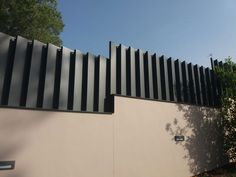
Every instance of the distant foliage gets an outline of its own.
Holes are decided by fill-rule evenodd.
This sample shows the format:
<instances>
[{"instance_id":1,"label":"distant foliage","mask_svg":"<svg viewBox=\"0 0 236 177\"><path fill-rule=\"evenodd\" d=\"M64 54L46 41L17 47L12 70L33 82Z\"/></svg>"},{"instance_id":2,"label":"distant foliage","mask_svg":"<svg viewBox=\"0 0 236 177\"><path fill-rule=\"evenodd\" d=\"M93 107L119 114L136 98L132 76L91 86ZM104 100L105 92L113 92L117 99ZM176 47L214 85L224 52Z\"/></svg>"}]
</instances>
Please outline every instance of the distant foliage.
<instances>
[{"instance_id":1,"label":"distant foliage","mask_svg":"<svg viewBox=\"0 0 236 177\"><path fill-rule=\"evenodd\" d=\"M225 61L224 67L221 68L219 67L216 68L216 72L221 82L222 90L222 98L221 96L222 108L221 110L222 114L222 122L224 133L224 147L225 151L231 160L235 161L236 159L236 63L232 62L231 58L227 58Z\"/></svg>"},{"instance_id":2,"label":"distant foliage","mask_svg":"<svg viewBox=\"0 0 236 177\"><path fill-rule=\"evenodd\" d=\"M49 42L57 45L61 45L62 43L61 39L60 39L59 35L62 31L64 26L60 12L57 11L57 0L0 0L0 31L8 34L13 36L20 35L30 39L36 39L41 41L45 43Z\"/></svg>"}]
</instances>

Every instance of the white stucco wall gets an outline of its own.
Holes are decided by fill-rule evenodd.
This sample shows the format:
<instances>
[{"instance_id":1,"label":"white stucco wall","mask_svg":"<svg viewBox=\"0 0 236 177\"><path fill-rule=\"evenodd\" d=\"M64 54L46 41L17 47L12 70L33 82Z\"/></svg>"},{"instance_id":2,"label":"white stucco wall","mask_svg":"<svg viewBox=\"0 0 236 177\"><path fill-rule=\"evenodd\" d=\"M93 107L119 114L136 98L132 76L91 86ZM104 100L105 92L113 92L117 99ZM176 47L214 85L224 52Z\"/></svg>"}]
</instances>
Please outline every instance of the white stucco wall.
<instances>
[{"instance_id":1,"label":"white stucco wall","mask_svg":"<svg viewBox=\"0 0 236 177\"><path fill-rule=\"evenodd\" d=\"M146 100L134 99L122 97L115 97L115 113L110 115L108 114L98 114L76 113L14 109L0 108L0 161L7 160L15 160L16 166L14 170L0 171L0 177L93 177L188 177L207 169L211 169L222 164L222 159L216 159L221 157L221 149L220 132L215 121L217 119L216 110L207 108ZM185 135L186 139L183 143L176 143L173 139L176 134Z\"/></svg>"}]
</instances>

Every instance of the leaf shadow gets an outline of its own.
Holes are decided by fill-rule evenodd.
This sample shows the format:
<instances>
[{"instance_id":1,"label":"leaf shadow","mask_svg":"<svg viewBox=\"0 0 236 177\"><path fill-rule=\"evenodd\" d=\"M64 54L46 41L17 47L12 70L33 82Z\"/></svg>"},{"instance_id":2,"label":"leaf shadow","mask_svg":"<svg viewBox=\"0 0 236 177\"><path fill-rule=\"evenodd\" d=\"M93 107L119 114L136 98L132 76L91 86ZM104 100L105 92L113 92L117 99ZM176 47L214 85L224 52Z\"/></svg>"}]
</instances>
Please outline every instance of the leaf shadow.
<instances>
[{"instance_id":1,"label":"leaf shadow","mask_svg":"<svg viewBox=\"0 0 236 177\"><path fill-rule=\"evenodd\" d=\"M165 130L173 137L176 135L181 135L185 136L185 141L181 142L176 142L174 138L172 140L177 144L183 147L187 153L183 158L187 160L190 172L195 175L218 167L222 166L228 162L228 158L223 149L223 130L221 124L221 120L217 109L210 108L197 106L191 106L180 104L176 104L178 109L183 115L184 126L176 117L173 121L166 124Z\"/></svg>"}]
</instances>

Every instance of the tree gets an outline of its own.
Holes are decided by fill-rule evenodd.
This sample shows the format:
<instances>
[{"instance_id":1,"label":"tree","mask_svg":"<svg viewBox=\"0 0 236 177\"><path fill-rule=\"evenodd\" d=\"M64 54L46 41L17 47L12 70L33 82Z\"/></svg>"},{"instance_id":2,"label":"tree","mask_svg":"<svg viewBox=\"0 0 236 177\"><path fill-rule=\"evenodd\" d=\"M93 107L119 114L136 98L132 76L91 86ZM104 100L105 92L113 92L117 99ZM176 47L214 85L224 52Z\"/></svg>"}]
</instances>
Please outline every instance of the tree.
<instances>
[{"instance_id":1,"label":"tree","mask_svg":"<svg viewBox=\"0 0 236 177\"><path fill-rule=\"evenodd\" d=\"M64 26L60 12L57 11L57 0L0 0L0 31L8 34L13 36L20 35L30 39L36 39L46 43L50 42L56 45L61 45L62 43L61 39L60 39L59 35L62 31Z\"/></svg>"},{"instance_id":2,"label":"tree","mask_svg":"<svg viewBox=\"0 0 236 177\"><path fill-rule=\"evenodd\" d=\"M221 96L221 100L222 108L221 106L222 120L222 124L224 132L224 147L225 153L229 156L230 160L235 161L236 159L236 63L232 62L231 58L227 58L223 67L216 67L216 73L220 81L221 85L222 92Z\"/></svg>"}]
</instances>

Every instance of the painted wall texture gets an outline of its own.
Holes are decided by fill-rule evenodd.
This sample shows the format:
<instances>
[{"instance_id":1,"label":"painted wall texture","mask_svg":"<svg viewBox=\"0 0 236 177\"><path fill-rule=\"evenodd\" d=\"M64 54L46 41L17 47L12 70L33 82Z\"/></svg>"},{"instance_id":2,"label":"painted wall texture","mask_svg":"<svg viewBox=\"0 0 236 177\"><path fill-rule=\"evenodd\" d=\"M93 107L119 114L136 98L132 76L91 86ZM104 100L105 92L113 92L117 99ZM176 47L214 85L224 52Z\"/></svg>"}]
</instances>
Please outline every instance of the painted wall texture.
<instances>
[{"instance_id":1,"label":"painted wall texture","mask_svg":"<svg viewBox=\"0 0 236 177\"><path fill-rule=\"evenodd\" d=\"M5 160L15 160L16 165L14 170L10 170L0 171L0 177L115 177L189 177L224 164L224 158L222 154L221 141L221 132L218 125L217 109L203 107L130 98L115 96L115 114L107 114L73 113L65 112L43 111L4 108L0 108L0 161ZM185 141L181 142L175 142L174 135L185 135Z\"/></svg>"}]
</instances>

